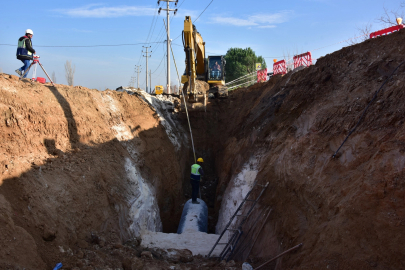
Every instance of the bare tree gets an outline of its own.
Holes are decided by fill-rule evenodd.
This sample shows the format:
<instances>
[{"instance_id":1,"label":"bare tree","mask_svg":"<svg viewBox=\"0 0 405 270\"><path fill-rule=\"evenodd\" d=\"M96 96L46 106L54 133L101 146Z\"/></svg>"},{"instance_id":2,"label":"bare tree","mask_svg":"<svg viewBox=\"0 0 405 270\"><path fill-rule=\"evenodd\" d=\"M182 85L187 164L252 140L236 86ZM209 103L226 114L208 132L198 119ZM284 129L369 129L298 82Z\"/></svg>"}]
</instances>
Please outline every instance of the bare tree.
<instances>
[{"instance_id":1,"label":"bare tree","mask_svg":"<svg viewBox=\"0 0 405 270\"><path fill-rule=\"evenodd\" d=\"M396 19L399 18L404 18L404 12L403 8L405 7L405 2L401 2L400 6L395 10L388 10L385 6L383 7L384 11L383 15L379 18L376 20L380 23L382 23L387 27L395 25L397 25Z\"/></svg>"},{"instance_id":2,"label":"bare tree","mask_svg":"<svg viewBox=\"0 0 405 270\"><path fill-rule=\"evenodd\" d=\"M371 23L367 23L367 24L361 27L357 27L358 33L359 34L355 37L347 41L348 44L350 45L354 45L358 43L360 43L368 39L372 31L372 25Z\"/></svg>"},{"instance_id":3,"label":"bare tree","mask_svg":"<svg viewBox=\"0 0 405 270\"><path fill-rule=\"evenodd\" d=\"M294 65L292 59L293 61L293 53L289 50L284 51L283 49L283 57L286 62L287 66L287 72L288 72L294 69Z\"/></svg>"},{"instance_id":4,"label":"bare tree","mask_svg":"<svg viewBox=\"0 0 405 270\"><path fill-rule=\"evenodd\" d=\"M56 84L56 76L54 70L51 76L52 81Z\"/></svg>"},{"instance_id":5,"label":"bare tree","mask_svg":"<svg viewBox=\"0 0 405 270\"><path fill-rule=\"evenodd\" d=\"M73 86L74 82L74 78L75 68L74 64L72 67L72 62L67 60L65 64L65 75L67 82L69 86Z\"/></svg>"}]
</instances>

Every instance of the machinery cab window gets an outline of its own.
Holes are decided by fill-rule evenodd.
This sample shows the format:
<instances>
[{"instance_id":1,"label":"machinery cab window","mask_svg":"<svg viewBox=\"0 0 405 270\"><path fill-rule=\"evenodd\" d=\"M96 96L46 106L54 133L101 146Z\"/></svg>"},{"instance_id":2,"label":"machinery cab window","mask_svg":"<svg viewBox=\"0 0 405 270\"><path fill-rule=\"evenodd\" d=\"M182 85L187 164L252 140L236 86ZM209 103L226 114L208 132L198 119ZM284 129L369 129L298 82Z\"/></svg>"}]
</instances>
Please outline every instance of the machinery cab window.
<instances>
[{"instance_id":1,"label":"machinery cab window","mask_svg":"<svg viewBox=\"0 0 405 270\"><path fill-rule=\"evenodd\" d=\"M214 57L209 57L209 67L208 74L209 80L222 80L223 76L223 65L221 56L212 56Z\"/></svg>"}]
</instances>

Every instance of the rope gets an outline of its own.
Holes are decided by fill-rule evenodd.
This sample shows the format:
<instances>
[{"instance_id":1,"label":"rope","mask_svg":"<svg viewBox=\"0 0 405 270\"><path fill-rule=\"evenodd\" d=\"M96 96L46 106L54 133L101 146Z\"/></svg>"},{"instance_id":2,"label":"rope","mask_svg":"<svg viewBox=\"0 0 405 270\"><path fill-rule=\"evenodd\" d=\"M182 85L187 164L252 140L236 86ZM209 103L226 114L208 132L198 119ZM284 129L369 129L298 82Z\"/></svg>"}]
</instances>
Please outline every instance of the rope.
<instances>
[{"instance_id":1,"label":"rope","mask_svg":"<svg viewBox=\"0 0 405 270\"><path fill-rule=\"evenodd\" d=\"M378 94L383 87L390 78L391 80L391 78L398 69L399 67L405 63L405 61L404 61L397 66L391 74L383 83L380 87L375 93L372 99L368 104L362 114L359 120L353 129L351 130L342 143L333 155L332 158L335 158L341 148L345 143L349 137L356 129L359 125L360 123L363 119L368 109L373 101L377 98Z\"/></svg>"},{"instance_id":2,"label":"rope","mask_svg":"<svg viewBox=\"0 0 405 270\"><path fill-rule=\"evenodd\" d=\"M190 133L191 140L192 144L193 154L195 162L196 164L197 162L195 153L195 149L193 139L192 131L189 117L188 112L187 106L184 93L182 93L184 103L187 117ZM172 47L170 41L170 48L172 53L173 59L175 65L177 76L179 81L181 81L177 67L177 66L174 55ZM165 26L165 27L167 31L166 23ZM201 195L200 193L200 197L201 199ZM179 88L181 86L180 84Z\"/></svg>"}]
</instances>

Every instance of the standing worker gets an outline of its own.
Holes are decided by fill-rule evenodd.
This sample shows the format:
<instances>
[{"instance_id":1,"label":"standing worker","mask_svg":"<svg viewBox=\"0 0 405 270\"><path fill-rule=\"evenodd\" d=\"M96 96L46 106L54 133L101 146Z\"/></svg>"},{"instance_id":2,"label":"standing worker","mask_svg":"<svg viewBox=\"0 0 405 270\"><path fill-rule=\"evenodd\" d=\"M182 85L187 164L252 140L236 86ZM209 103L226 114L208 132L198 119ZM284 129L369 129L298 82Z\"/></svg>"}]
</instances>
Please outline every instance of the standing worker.
<instances>
[{"instance_id":1,"label":"standing worker","mask_svg":"<svg viewBox=\"0 0 405 270\"><path fill-rule=\"evenodd\" d=\"M203 159L198 157L197 164L193 164L191 167L191 177L192 195L192 203L195 204L199 204L199 202L197 200L197 198L199 191L200 182L201 178L204 174L201 164L203 163Z\"/></svg>"},{"instance_id":2,"label":"standing worker","mask_svg":"<svg viewBox=\"0 0 405 270\"><path fill-rule=\"evenodd\" d=\"M26 32L25 36L20 37L18 41L18 46L16 55L18 60L20 60L25 64L21 68L16 70L15 72L21 76L28 68L30 65L30 61L33 60L33 54L35 54L35 50L32 47L32 42L31 40L33 36L33 32L31 29L27 29ZM28 74L28 71L24 76L23 78L26 78Z\"/></svg>"}]
</instances>

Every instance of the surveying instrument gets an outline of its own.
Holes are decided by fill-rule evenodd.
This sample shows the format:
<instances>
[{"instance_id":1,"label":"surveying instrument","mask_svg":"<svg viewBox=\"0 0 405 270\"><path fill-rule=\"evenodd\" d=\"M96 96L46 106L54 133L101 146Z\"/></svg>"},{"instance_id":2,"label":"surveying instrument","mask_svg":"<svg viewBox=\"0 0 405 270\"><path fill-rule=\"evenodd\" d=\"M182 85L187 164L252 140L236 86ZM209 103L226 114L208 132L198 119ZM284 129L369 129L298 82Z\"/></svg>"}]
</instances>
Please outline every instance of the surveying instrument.
<instances>
[{"instance_id":1,"label":"surveying instrument","mask_svg":"<svg viewBox=\"0 0 405 270\"><path fill-rule=\"evenodd\" d=\"M25 72L20 76L20 80L27 74L32 66L34 66L33 74L32 77L32 81L35 81L37 66L36 64L39 64L42 69L48 78L50 82L51 82L53 86L55 86L53 82L46 71L45 70L43 66L39 61L40 56L36 55L33 56L33 61Z\"/></svg>"}]
</instances>

